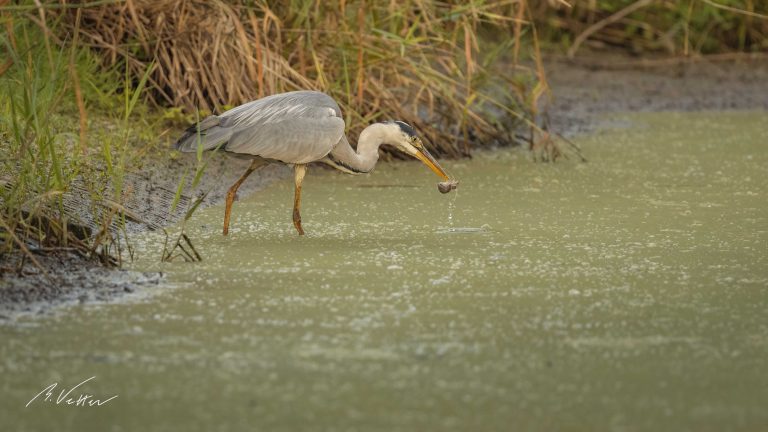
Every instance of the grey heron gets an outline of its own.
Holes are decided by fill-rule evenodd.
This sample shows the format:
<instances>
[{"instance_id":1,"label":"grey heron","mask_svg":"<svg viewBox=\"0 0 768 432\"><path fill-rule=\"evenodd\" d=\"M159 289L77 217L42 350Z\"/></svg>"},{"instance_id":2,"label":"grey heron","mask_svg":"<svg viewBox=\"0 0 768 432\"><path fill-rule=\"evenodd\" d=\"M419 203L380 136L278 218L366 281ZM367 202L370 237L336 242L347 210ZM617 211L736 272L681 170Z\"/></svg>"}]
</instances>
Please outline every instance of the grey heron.
<instances>
[{"instance_id":1,"label":"grey heron","mask_svg":"<svg viewBox=\"0 0 768 432\"><path fill-rule=\"evenodd\" d=\"M219 148L229 153L254 159L246 171L229 189L226 197L223 234L228 235L231 209L237 190L250 174L266 164L277 162L293 165L295 173L295 189L293 215L293 223L299 235L303 235L300 211L301 189L307 165L312 162L321 162L348 174L360 174L372 171L379 157L379 147L384 144L392 145L397 149L420 160L445 181L449 181L449 176L428 151L412 127L401 121L395 121L371 124L361 132L355 151L345 136L345 125L339 105L329 95L314 91L296 91L269 96L238 106L219 115L212 115L189 127L184 134L175 144L175 148L183 152L196 152L201 145L204 151Z\"/></svg>"}]
</instances>

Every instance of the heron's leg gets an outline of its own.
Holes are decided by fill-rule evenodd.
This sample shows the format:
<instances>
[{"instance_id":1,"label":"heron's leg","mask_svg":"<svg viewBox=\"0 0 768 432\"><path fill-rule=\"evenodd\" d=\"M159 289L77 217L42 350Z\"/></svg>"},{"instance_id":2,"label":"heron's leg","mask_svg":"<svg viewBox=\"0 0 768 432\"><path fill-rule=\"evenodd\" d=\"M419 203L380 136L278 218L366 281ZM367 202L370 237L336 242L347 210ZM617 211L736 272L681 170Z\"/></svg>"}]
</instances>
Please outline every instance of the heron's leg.
<instances>
[{"instance_id":1,"label":"heron's leg","mask_svg":"<svg viewBox=\"0 0 768 432\"><path fill-rule=\"evenodd\" d=\"M301 193L302 182L304 178L306 171L306 164L295 164L295 193L293 213L293 222L296 229L299 235L304 235L304 232L301 223L300 207Z\"/></svg>"},{"instance_id":2,"label":"heron's leg","mask_svg":"<svg viewBox=\"0 0 768 432\"><path fill-rule=\"evenodd\" d=\"M249 175L257 169L266 164L263 160L255 159L244 173L230 188L227 193L225 205L225 213L223 231L223 235L227 235L230 221L231 209L233 203L236 196L236 192L243 182L247 179Z\"/></svg>"}]
</instances>

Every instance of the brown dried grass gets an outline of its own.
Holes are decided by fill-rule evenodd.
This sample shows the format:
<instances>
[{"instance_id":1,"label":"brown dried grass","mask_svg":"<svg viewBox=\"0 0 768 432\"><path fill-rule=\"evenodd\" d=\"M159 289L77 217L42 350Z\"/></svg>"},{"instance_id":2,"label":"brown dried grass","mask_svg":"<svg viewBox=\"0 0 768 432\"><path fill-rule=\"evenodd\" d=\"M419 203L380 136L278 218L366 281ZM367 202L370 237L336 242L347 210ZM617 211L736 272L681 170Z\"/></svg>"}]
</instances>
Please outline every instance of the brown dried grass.
<instances>
[{"instance_id":1,"label":"brown dried grass","mask_svg":"<svg viewBox=\"0 0 768 432\"><path fill-rule=\"evenodd\" d=\"M234 2L199 0L127 0L121 3L81 9L80 40L102 53L107 67L125 63L131 76L140 78L151 64L148 99L159 106L183 107L188 113L198 109L214 112L267 95L300 89L314 89L327 92L339 102L345 114L349 132L355 135L371 121L397 118L415 125L439 153L456 157L469 154L470 148L479 143L509 143L516 120L530 122L531 91L538 79L537 97L546 89L543 70L533 71L516 64L501 73L495 60L514 48L515 58L528 52L520 46L529 23L524 20L525 0L471 1L447 0L439 2L420 0L364 1ZM480 47L478 32L502 34L497 51ZM75 29L76 13L73 9L62 9L64 28Z\"/></svg>"}]
</instances>

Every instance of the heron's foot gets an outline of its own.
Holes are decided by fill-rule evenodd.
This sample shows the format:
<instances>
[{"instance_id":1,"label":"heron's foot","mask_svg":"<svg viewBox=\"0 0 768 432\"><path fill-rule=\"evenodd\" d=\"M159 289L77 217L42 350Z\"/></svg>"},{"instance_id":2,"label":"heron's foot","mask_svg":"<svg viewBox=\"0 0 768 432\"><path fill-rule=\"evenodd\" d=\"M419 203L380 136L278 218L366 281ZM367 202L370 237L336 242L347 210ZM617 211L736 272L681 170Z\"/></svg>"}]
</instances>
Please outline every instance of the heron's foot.
<instances>
[{"instance_id":1,"label":"heron's foot","mask_svg":"<svg viewBox=\"0 0 768 432\"><path fill-rule=\"evenodd\" d=\"M301 216L298 209L294 209L293 218L293 223L299 235L303 235L305 234L303 229L302 226Z\"/></svg>"}]
</instances>

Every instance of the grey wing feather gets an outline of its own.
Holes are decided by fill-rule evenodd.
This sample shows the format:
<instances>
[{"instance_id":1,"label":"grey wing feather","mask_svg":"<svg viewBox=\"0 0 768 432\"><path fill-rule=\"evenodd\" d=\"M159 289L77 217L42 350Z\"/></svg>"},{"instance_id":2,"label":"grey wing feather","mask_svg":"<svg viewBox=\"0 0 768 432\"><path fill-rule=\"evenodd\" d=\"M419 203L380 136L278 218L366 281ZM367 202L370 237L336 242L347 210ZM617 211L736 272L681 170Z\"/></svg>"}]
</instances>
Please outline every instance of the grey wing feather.
<instances>
[{"instance_id":1,"label":"grey wing feather","mask_svg":"<svg viewBox=\"0 0 768 432\"><path fill-rule=\"evenodd\" d=\"M306 163L318 160L327 155L340 140L344 132L344 124L339 107L333 99L323 93L307 91L299 91L271 96L239 106L216 117L216 125L212 119L208 124L213 125L203 130L203 149L211 149L226 141L223 149L230 152L250 155L279 160L288 163ZM197 133L187 139L192 145L183 147L182 151L194 151L197 147ZM200 123L202 128L207 119Z\"/></svg>"},{"instance_id":2,"label":"grey wing feather","mask_svg":"<svg viewBox=\"0 0 768 432\"><path fill-rule=\"evenodd\" d=\"M206 118L200 122L189 127L181 138L174 144L174 148L183 152L193 152L197 150L199 144L202 144L204 150L210 150L227 142L231 136L231 129L218 127L220 122L219 117L214 115Z\"/></svg>"}]
</instances>

